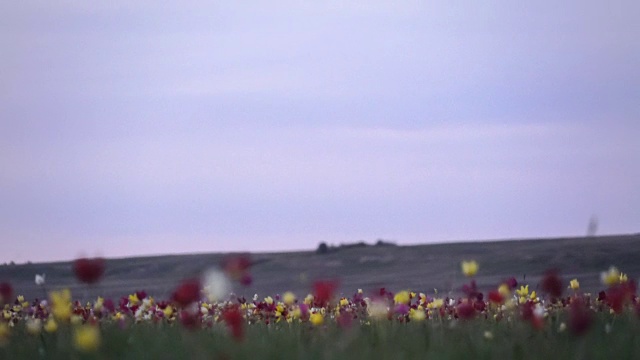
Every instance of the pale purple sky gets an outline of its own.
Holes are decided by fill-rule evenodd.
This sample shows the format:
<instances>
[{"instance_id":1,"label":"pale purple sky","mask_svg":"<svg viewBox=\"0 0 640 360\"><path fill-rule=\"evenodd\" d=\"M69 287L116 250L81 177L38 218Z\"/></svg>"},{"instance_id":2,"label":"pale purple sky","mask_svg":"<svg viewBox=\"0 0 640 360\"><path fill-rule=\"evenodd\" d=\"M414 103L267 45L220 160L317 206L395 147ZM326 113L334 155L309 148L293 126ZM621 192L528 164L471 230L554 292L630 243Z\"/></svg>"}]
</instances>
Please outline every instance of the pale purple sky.
<instances>
[{"instance_id":1,"label":"pale purple sky","mask_svg":"<svg viewBox=\"0 0 640 360\"><path fill-rule=\"evenodd\" d=\"M123 256L164 253L314 249L320 241L339 243L382 238L408 244L461 240L584 235L591 215L599 217L599 233L640 232L640 2L634 0L605 2L577 1L397 1L393 2L355 1L176 2L138 1L21 1L0 2L0 261L43 261L72 259L80 255Z\"/></svg>"}]
</instances>

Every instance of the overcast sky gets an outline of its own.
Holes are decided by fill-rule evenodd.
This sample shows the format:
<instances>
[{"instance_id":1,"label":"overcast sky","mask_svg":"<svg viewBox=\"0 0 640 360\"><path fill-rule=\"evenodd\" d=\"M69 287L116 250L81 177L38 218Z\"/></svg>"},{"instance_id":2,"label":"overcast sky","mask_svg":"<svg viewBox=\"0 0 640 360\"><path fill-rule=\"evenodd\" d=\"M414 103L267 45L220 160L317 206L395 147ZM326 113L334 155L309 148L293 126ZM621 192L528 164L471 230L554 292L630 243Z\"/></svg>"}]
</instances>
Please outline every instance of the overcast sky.
<instances>
[{"instance_id":1,"label":"overcast sky","mask_svg":"<svg viewBox=\"0 0 640 360\"><path fill-rule=\"evenodd\" d=\"M45 261L72 259L80 255L123 256L164 253L314 249L320 241L335 243L386 239L408 244L462 240L585 235L590 216L598 216L600 234L639 232L640 220L640 2L635 0L603 2L589 1L339 1L192 2L124 1L20 1L0 2L0 261Z\"/></svg>"}]
</instances>

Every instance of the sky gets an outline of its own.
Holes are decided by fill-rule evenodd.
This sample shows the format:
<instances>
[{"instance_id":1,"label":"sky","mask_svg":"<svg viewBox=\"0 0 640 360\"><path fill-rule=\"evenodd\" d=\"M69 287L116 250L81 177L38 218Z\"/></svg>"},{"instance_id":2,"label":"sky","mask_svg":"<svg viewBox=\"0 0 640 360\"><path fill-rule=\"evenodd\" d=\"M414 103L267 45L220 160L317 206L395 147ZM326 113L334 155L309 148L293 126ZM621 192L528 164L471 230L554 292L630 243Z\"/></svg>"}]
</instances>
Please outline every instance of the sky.
<instances>
[{"instance_id":1,"label":"sky","mask_svg":"<svg viewBox=\"0 0 640 360\"><path fill-rule=\"evenodd\" d=\"M171 253L312 250L322 241L333 244L383 239L403 245L452 241L585 235L590 217L597 217L599 235L640 232L640 2L634 1L435 1L149 1L24 0L0 2L0 262L69 260L81 256L116 257Z\"/></svg>"}]
</instances>

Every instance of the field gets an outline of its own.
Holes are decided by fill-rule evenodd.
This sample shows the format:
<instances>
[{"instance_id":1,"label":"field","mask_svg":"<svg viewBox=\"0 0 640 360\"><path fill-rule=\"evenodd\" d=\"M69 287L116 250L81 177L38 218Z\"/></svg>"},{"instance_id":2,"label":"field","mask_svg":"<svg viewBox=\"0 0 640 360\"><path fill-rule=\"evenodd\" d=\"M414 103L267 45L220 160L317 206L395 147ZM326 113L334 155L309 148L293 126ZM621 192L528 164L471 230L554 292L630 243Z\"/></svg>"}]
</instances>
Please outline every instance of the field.
<instances>
[{"instance_id":1,"label":"field","mask_svg":"<svg viewBox=\"0 0 640 360\"><path fill-rule=\"evenodd\" d=\"M79 262L11 265L0 266L0 283L11 283L12 293L0 320L0 359L63 358L149 358L160 359L197 358L209 359L264 358L356 359L361 358L525 359L552 358L585 359L631 359L640 357L640 307L636 293L636 280L640 272L640 234L619 236L500 241L408 246L352 244L334 247L326 253L306 252L248 254L208 254L148 257ZM211 269L229 279L234 296L199 292L212 281L199 279ZM36 286L35 274L47 274ZM34 300L48 298L47 304Z\"/></svg>"}]
</instances>

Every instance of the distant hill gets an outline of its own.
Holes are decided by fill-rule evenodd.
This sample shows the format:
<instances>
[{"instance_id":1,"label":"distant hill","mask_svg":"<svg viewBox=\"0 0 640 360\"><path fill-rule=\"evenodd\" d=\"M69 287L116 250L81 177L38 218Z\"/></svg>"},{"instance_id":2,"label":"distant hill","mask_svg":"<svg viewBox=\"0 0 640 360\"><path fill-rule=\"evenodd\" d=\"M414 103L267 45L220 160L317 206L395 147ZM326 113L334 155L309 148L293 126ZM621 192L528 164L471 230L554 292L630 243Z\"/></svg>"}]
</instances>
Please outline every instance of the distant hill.
<instances>
[{"instance_id":1,"label":"distant hill","mask_svg":"<svg viewBox=\"0 0 640 360\"><path fill-rule=\"evenodd\" d=\"M634 279L640 278L640 234L610 236L470 242L401 246L390 244L379 246L358 243L353 246L343 245L323 254L318 253L314 250L300 252L260 253L251 254L253 283L246 287L236 285L235 293L250 297L256 293L261 296L274 295L289 290L303 296L309 292L314 279L335 279L339 281L341 291L350 296L360 287L366 292L382 287L392 290L408 289L433 294L436 288L440 294L459 294L460 287L466 280L460 273L460 260L475 259L481 266L476 279L481 289L495 288L503 278L514 276L520 283L528 283L532 290L536 288L541 274L548 268L558 268L566 282L573 278L579 278L582 290L594 292L601 289L599 274L613 264ZM217 266L226 254L174 255L112 259L107 259L107 268L103 281L96 286L87 287L76 281L71 270L71 262L41 263L0 266L0 281L10 280L16 291L30 299L43 296L43 290L34 284L34 274L46 273L47 290L69 287L75 296L87 299L100 295L115 299L138 290L144 290L149 294L158 298L167 298L181 279L198 275L205 269Z\"/></svg>"}]
</instances>

